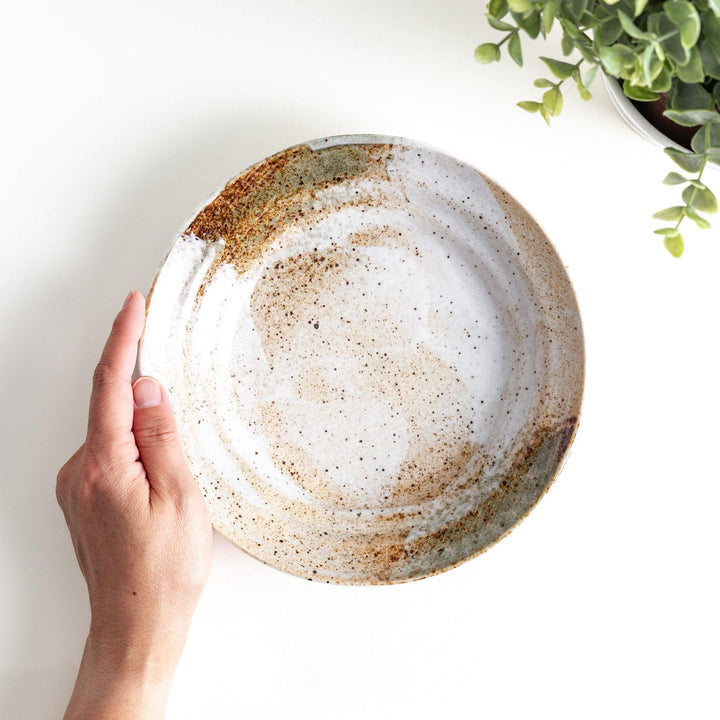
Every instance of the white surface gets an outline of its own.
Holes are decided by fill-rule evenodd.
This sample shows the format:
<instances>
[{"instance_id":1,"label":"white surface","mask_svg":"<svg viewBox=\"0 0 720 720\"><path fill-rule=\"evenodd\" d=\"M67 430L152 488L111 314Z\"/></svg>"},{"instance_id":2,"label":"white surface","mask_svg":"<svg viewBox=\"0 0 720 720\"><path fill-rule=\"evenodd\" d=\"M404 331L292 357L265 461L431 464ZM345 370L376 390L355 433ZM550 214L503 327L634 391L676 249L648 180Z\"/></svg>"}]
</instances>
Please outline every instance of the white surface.
<instances>
[{"instance_id":1,"label":"white surface","mask_svg":"<svg viewBox=\"0 0 720 720\"><path fill-rule=\"evenodd\" d=\"M719 232L688 233L686 256L676 262L652 233L651 212L675 202L676 189L659 185L669 166L661 151L637 137L613 110L600 82L590 105L569 94L564 115L550 128L513 106L532 95L540 64L479 66L471 58L475 45L496 35L483 21L483 3L472 0L299 2L221 0L112 3L5 2L0 38L2 258L2 500L0 507L0 704L4 718L60 717L74 678L89 616L84 586L53 492L56 471L83 438L91 373L115 312L131 286L146 290L173 234L193 208L239 169L295 142L330 134L374 132L418 138L475 165L506 187L536 216L558 248L576 287L586 332L587 378L584 411L576 443L558 480L527 521L488 553L448 573L409 585L374 588L319 587L264 567L216 536L213 571L173 686L167 718L428 718L471 714L495 718L718 717L718 570L720 485L716 449L720 395L717 362ZM552 56L558 41L537 51Z\"/></svg>"}]
</instances>

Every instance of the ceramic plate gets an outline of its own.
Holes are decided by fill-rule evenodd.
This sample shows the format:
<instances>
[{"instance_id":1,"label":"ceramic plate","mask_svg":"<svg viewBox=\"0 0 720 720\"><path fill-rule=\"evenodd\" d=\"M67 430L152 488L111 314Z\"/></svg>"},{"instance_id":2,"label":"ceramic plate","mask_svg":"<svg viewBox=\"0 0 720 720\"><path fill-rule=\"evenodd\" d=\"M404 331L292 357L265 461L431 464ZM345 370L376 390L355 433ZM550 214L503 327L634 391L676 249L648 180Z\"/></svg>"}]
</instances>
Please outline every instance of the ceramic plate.
<instances>
[{"instance_id":1,"label":"ceramic plate","mask_svg":"<svg viewBox=\"0 0 720 720\"><path fill-rule=\"evenodd\" d=\"M554 479L575 432L581 403L584 355L578 306L562 263L540 228L514 199L471 166L409 140L375 136L346 136L313 141L285 150L244 171L204 205L178 235L154 282L140 359L142 372L160 378L171 396L189 464L207 500L215 528L248 553L277 568L312 580L352 584L394 583L433 575L477 554L502 537L529 512Z\"/></svg>"}]
</instances>

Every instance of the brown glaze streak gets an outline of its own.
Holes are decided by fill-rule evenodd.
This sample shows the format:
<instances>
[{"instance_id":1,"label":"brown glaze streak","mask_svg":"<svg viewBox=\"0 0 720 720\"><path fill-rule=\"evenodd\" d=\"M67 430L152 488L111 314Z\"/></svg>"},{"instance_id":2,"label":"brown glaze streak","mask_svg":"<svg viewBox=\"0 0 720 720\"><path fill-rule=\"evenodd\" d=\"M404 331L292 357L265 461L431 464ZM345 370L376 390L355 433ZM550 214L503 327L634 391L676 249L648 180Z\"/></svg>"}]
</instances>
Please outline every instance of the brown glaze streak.
<instances>
[{"instance_id":1,"label":"brown glaze streak","mask_svg":"<svg viewBox=\"0 0 720 720\"><path fill-rule=\"evenodd\" d=\"M304 224L311 216L318 219L312 204L317 192L334 184L341 184L352 177L376 175L386 179L386 165L392 151L391 144L337 146L313 150L305 144L277 154L254 166L226 185L215 200L203 208L184 231L208 242L225 239L225 248L216 257L206 277L211 278L218 264L232 262L239 272L243 272L285 228ZM199 294L204 292L205 286L203 282Z\"/></svg>"},{"instance_id":2,"label":"brown glaze streak","mask_svg":"<svg viewBox=\"0 0 720 720\"><path fill-rule=\"evenodd\" d=\"M393 582L411 580L423 568L436 568L435 573L444 571L487 550L511 532L533 509L553 482L565 453L576 432L578 419L573 415L558 427L542 429L536 432L528 444L517 452L509 471L497 479L497 487L480 505L455 522L410 544L406 549L405 555L395 559L393 565L383 568L382 574L391 577Z\"/></svg>"}]
</instances>

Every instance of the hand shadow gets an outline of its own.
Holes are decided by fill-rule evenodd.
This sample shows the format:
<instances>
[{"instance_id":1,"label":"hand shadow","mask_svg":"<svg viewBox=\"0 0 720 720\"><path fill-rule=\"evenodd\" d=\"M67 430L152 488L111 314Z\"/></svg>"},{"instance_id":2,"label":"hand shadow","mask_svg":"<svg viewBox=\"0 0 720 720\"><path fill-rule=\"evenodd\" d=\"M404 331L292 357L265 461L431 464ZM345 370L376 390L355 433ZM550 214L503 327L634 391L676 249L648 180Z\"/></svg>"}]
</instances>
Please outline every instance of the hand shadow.
<instances>
[{"instance_id":1,"label":"hand shadow","mask_svg":"<svg viewBox=\"0 0 720 720\"><path fill-rule=\"evenodd\" d=\"M118 177L111 207L94 207L91 187L82 202L96 218L97 234L92 238L78 238L78 246L94 249L69 261L51 278L28 285L27 295L4 341L9 351L3 361L3 407L13 415L0 434L0 452L4 465L4 498L0 506L0 567L4 569L5 657L15 658L12 671L0 671L0 703L4 716L36 720L60 716L71 692L88 626L89 612L86 591L54 491L56 472L85 438L91 375L112 321L128 290L134 287L146 292L175 232L196 207L231 177L268 155L302 141L323 135L338 118L298 118L290 108L267 108L263 114L256 112L237 117L211 118L180 145L160 145L153 156L142 158L130 176ZM249 565L254 562L237 552Z\"/></svg>"}]
</instances>

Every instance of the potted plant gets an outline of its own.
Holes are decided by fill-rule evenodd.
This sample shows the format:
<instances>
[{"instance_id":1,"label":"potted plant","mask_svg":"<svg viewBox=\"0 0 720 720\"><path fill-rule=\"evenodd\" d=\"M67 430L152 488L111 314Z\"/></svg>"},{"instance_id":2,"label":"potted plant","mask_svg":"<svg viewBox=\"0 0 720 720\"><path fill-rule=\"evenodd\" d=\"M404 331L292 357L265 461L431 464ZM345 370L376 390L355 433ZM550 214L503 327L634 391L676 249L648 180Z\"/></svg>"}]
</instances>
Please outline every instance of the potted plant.
<instances>
[{"instance_id":1,"label":"potted plant","mask_svg":"<svg viewBox=\"0 0 720 720\"><path fill-rule=\"evenodd\" d=\"M711 228L706 216L718 210L717 198L703 180L708 164L720 162L720 0L509 0L490 0L486 9L489 25L505 35L497 43L483 43L475 49L475 58L482 63L499 61L503 45L514 62L523 66L522 35L532 38L545 37L557 26L562 33L562 51L567 60L541 57L552 77L536 79L534 85L544 91L540 100L521 101L517 104L526 111L539 114L548 122L562 111L565 82L572 80L584 101L592 98L588 89L599 67L612 82L620 83L623 94L638 107L644 116L670 138L665 151L684 172L671 171L664 179L665 184L682 186L682 203L659 211L653 217L668 224L656 230L670 253L678 258L685 249L680 227L687 218L703 229Z\"/></svg>"}]
</instances>

